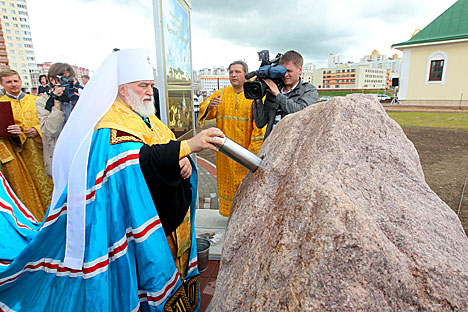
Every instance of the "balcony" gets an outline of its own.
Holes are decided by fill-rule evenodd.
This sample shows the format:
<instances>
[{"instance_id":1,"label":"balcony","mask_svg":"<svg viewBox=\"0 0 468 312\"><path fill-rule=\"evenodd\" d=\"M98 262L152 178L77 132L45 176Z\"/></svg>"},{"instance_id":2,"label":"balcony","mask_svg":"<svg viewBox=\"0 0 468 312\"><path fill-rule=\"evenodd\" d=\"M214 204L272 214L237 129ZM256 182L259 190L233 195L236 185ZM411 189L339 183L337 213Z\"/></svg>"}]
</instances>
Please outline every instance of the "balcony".
<instances>
[{"instance_id":1,"label":"balcony","mask_svg":"<svg viewBox=\"0 0 468 312\"><path fill-rule=\"evenodd\" d=\"M8 55L9 54L5 51L1 51L0 49L0 57L7 57Z\"/></svg>"}]
</instances>

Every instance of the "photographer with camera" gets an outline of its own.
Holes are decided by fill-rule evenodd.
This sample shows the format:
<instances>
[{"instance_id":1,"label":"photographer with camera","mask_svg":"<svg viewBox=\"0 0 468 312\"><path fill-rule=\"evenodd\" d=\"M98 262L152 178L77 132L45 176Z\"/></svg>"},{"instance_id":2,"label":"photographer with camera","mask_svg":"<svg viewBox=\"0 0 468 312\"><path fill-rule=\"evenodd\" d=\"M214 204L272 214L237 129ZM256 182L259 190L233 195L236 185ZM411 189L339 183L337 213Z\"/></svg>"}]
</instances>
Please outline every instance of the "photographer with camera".
<instances>
[{"instance_id":1,"label":"photographer with camera","mask_svg":"<svg viewBox=\"0 0 468 312\"><path fill-rule=\"evenodd\" d=\"M253 115L257 127L261 128L267 125L266 131L264 139L270 134L275 124L285 116L289 114L297 112L309 106L318 102L318 93L315 86L301 80L300 76L302 72L303 58L298 52L291 50L282 55L278 63L286 68L286 72L282 78L280 83L276 83L271 79L262 79L268 88L266 89L271 95L267 94L266 99L263 104L261 99L255 99L253 106Z\"/></svg>"},{"instance_id":2,"label":"photographer with camera","mask_svg":"<svg viewBox=\"0 0 468 312\"><path fill-rule=\"evenodd\" d=\"M52 177L52 158L56 143L59 136L79 97L78 91L74 86L73 79L75 76L75 72L72 66L66 63L55 63L50 66L48 73L48 79L50 87L49 92L41 95L36 101L36 108L40 124L40 128L43 135L43 153L46 172L48 176Z\"/></svg>"}]
</instances>

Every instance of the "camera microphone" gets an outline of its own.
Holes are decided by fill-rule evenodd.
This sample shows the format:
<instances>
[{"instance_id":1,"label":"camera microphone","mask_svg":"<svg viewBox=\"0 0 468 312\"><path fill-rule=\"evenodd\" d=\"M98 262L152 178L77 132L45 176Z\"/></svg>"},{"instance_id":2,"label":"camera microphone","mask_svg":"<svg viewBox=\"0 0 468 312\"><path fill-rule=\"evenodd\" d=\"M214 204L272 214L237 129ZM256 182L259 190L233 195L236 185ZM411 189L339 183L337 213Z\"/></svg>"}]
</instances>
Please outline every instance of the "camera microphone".
<instances>
[{"instance_id":1,"label":"camera microphone","mask_svg":"<svg viewBox=\"0 0 468 312\"><path fill-rule=\"evenodd\" d=\"M245 79L248 80L249 80L255 76L257 74L256 71L252 71L254 72L251 72L245 75Z\"/></svg>"}]
</instances>

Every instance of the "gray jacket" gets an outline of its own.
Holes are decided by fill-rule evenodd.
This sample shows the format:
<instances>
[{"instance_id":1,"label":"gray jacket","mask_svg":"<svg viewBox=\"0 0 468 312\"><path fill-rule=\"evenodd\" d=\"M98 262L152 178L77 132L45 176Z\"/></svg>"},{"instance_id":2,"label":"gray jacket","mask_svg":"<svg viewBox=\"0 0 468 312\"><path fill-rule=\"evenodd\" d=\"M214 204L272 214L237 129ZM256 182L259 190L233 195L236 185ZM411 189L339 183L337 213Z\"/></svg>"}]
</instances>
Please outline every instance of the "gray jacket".
<instances>
[{"instance_id":1,"label":"gray jacket","mask_svg":"<svg viewBox=\"0 0 468 312\"><path fill-rule=\"evenodd\" d=\"M52 175L52 161L54 149L59 136L63 128L65 120L65 113L54 106L50 112L45 107L46 103L49 98L49 94L42 94L36 101L35 103L41 130L42 134L43 148L43 155L46 172L47 175L51 177Z\"/></svg>"},{"instance_id":2,"label":"gray jacket","mask_svg":"<svg viewBox=\"0 0 468 312\"><path fill-rule=\"evenodd\" d=\"M273 128L277 111L280 109L282 110L282 119L285 115L297 112L309 106L318 102L318 93L315 87L307 82L302 82L300 79L297 87L288 94L287 96L280 93L276 96L275 101L265 101L265 105L260 101L254 101L253 108L253 115L257 128L263 128L266 124L267 127L264 139L269 135Z\"/></svg>"}]
</instances>

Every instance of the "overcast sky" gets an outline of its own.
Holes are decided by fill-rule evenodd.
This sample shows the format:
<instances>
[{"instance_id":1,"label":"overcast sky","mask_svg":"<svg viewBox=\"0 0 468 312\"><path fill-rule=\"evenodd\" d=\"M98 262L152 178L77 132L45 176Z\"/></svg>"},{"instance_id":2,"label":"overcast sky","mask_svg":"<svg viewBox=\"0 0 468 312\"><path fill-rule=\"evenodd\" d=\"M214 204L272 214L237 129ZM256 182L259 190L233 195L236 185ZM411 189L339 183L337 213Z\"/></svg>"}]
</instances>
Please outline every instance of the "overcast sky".
<instances>
[{"instance_id":1,"label":"overcast sky","mask_svg":"<svg viewBox=\"0 0 468 312\"><path fill-rule=\"evenodd\" d=\"M192 0L191 20L193 69L217 66L227 66L232 60L245 59L251 70L258 68L257 51L268 49L271 55L293 49L300 52L308 62L326 66L329 52L343 53L343 61L357 61L375 49L388 56L400 52L391 49L391 45L408 40L415 29L422 29L457 1L455 0L315 0L282 0L230 1L208 0ZM153 12L153 0L27 0L33 40L37 62L66 62L96 70L113 48L127 48L142 47L155 51Z\"/></svg>"}]
</instances>

